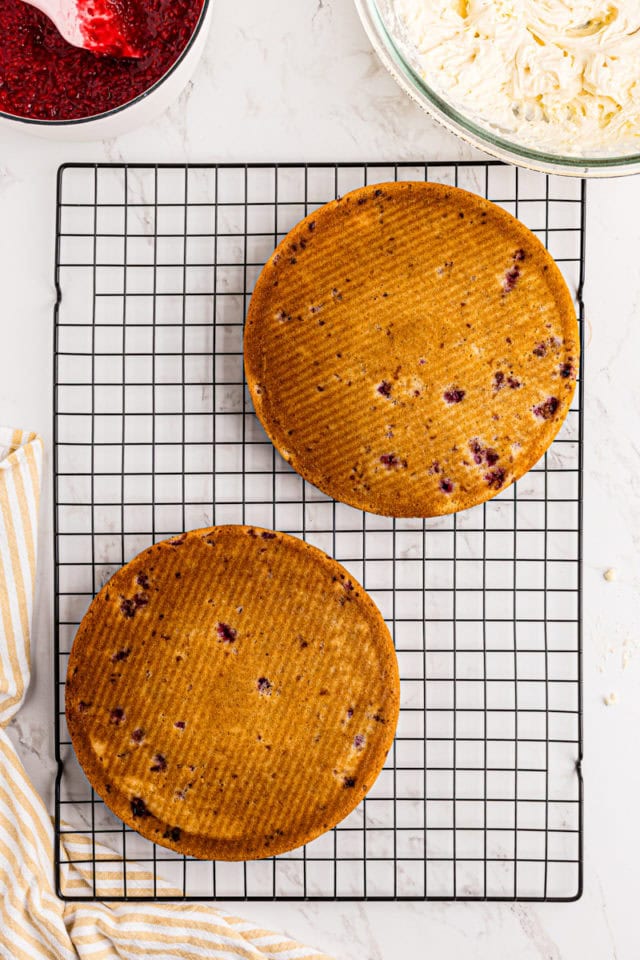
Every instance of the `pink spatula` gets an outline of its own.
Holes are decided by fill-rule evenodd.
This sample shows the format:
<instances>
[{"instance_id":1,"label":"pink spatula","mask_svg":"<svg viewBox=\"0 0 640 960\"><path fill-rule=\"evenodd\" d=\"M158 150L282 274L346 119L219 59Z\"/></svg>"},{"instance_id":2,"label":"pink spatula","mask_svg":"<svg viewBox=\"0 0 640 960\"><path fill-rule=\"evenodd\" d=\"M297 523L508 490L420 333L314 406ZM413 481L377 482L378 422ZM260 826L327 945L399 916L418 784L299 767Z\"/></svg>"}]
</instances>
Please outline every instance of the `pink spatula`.
<instances>
[{"instance_id":1,"label":"pink spatula","mask_svg":"<svg viewBox=\"0 0 640 960\"><path fill-rule=\"evenodd\" d=\"M24 0L45 14L55 25L62 36L72 45L86 49L96 54L109 55L126 58L139 58L143 53L128 39L122 0Z\"/></svg>"}]
</instances>

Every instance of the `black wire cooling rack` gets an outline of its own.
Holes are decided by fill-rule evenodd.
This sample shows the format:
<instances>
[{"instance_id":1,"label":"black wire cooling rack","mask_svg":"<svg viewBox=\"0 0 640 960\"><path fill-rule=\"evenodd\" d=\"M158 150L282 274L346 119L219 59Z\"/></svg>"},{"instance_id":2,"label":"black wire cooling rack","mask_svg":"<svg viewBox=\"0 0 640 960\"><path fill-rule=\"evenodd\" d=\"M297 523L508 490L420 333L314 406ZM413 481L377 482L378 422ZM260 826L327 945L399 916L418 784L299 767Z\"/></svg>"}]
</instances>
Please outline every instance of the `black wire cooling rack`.
<instances>
[{"instance_id":1,"label":"black wire cooling rack","mask_svg":"<svg viewBox=\"0 0 640 960\"><path fill-rule=\"evenodd\" d=\"M396 899L571 900L582 892L581 629L582 378L568 419L549 452L525 477L490 502L457 515L431 520L395 520L365 514L332 501L297 476L272 448L255 417L243 382L242 331L248 299L261 267L280 238L311 209L362 184L397 179L434 180L465 187L506 207L542 238L564 272L583 320L585 182L542 175L490 162L428 164L67 165L58 172L54 400L55 482L56 883L64 899ZM88 785L72 751L64 716L64 680L72 637L94 594L117 568L151 543L191 528L235 522L278 528L311 541L345 564L373 596L394 634L402 681L402 708L396 740L383 773L359 808L331 832L291 854L245 864L195 861L151 844L117 820Z\"/></svg>"}]
</instances>

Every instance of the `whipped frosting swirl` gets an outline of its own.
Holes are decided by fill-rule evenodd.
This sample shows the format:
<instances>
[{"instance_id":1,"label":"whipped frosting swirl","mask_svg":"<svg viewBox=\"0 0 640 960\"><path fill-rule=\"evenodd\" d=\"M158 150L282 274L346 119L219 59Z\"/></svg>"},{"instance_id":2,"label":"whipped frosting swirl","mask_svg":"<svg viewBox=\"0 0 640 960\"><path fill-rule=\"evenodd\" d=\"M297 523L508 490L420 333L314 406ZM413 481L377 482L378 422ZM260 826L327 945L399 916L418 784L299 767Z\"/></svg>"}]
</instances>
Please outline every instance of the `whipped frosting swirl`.
<instances>
[{"instance_id":1,"label":"whipped frosting swirl","mask_svg":"<svg viewBox=\"0 0 640 960\"><path fill-rule=\"evenodd\" d=\"M413 0L392 0L401 41L408 50L409 58L431 88L472 120L524 144L577 157L640 150L640 0Z\"/></svg>"}]
</instances>

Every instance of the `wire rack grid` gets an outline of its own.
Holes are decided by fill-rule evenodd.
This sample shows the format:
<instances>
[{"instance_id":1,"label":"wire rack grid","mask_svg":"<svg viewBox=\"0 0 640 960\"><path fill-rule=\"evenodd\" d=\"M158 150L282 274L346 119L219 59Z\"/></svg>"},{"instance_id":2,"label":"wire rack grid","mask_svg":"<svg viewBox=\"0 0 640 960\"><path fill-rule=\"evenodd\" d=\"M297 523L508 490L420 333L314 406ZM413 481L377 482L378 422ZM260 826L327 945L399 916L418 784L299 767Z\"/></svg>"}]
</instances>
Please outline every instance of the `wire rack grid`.
<instances>
[{"instance_id":1,"label":"wire rack grid","mask_svg":"<svg viewBox=\"0 0 640 960\"><path fill-rule=\"evenodd\" d=\"M431 520L393 520L365 514L331 500L297 476L272 448L253 412L243 379L242 330L251 289L272 248L301 217L328 200L366 183L400 179L434 180L467 188L502 205L536 232L556 258L583 314L585 184L488 162L416 164L236 165L65 165L58 173L54 401L56 777L56 888L63 899L233 899L403 899L572 900L582 889L581 509L582 505L582 376L568 420L547 455L524 478L490 502L457 515ZM371 593L393 632L401 671L402 705L396 741L378 781L356 811L329 833L298 850L276 858L239 864L195 861L153 845L117 820L89 786L75 758L64 719L64 678L74 633L94 594L118 567L156 540L214 523L247 523L280 529L310 541L344 563ZM84 872L82 893L67 880L72 867ZM151 886L135 883L142 870ZM109 863L108 879L95 865Z\"/></svg>"}]
</instances>

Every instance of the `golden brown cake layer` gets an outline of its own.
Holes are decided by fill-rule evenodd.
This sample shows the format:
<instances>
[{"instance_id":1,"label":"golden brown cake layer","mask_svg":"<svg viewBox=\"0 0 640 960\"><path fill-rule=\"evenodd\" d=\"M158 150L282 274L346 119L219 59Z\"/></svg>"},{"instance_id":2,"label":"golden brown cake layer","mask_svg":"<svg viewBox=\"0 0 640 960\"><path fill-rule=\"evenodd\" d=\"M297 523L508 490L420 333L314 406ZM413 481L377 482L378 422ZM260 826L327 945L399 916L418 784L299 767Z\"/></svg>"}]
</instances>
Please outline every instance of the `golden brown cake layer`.
<instances>
[{"instance_id":1,"label":"golden brown cake layer","mask_svg":"<svg viewBox=\"0 0 640 960\"><path fill-rule=\"evenodd\" d=\"M342 566L312 546L288 535L243 526L223 526L192 532L149 548L115 574L94 600L77 633L69 661L66 691L67 723L78 759L94 789L119 818L152 841L195 857L237 860L265 857L300 846L335 825L354 809L376 779L393 741L399 710L399 680L394 648L388 629L372 600Z\"/></svg>"},{"instance_id":2,"label":"golden brown cake layer","mask_svg":"<svg viewBox=\"0 0 640 960\"><path fill-rule=\"evenodd\" d=\"M393 516L437 516L466 508L490 499L531 468L548 448L570 409L579 364L579 333L572 299L559 269L540 241L523 224L499 207L467 191L432 183L389 183L359 189L313 212L292 230L269 259L257 283L248 312L245 336L245 368L256 412L277 449L303 477L334 498L370 512Z\"/></svg>"}]
</instances>

